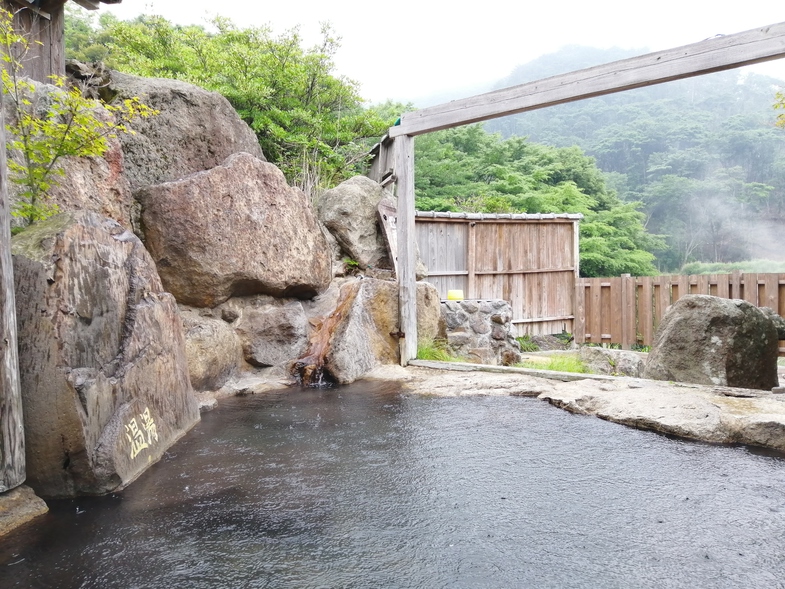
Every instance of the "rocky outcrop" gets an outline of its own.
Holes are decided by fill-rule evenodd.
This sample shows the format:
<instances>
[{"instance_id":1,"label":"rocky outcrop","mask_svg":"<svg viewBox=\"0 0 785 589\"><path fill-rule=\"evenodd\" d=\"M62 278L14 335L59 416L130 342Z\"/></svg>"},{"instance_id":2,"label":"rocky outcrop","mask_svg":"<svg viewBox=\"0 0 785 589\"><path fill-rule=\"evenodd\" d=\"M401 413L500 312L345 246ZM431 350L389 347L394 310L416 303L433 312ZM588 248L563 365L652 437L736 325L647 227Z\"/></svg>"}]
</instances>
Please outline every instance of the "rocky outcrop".
<instances>
[{"instance_id":1,"label":"rocky outcrop","mask_svg":"<svg viewBox=\"0 0 785 589\"><path fill-rule=\"evenodd\" d=\"M760 311L764 313L773 323L777 332L777 336L779 340L785 340L785 319L776 313L773 309L766 307L759 307Z\"/></svg>"},{"instance_id":2,"label":"rocky outcrop","mask_svg":"<svg viewBox=\"0 0 785 589\"><path fill-rule=\"evenodd\" d=\"M126 227L131 227L131 212L133 200L129 183L124 173L124 158L120 140L117 138L107 137L107 150L102 157L63 157L59 159L58 166L64 174L52 174L52 186L48 192L48 204L56 205L61 212L71 211L89 210L118 221ZM36 82L32 108L43 117L52 103L54 96L64 92L55 86ZM12 123L17 117L10 98L6 96L3 102L6 121ZM94 111L98 120L111 120L113 116L96 101ZM9 186L12 203L17 200L22 189L19 185L11 183ZM21 158L21 154L11 151L10 155L14 158Z\"/></svg>"},{"instance_id":3,"label":"rocky outcrop","mask_svg":"<svg viewBox=\"0 0 785 589\"><path fill-rule=\"evenodd\" d=\"M390 262L383 236L378 227L378 218L377 207L382 198L392 198L390 194L376 182L364 176L356 176L321 194L318 203L318 214L321 221L334 237L345 254L359 265L360 271L372 267L390 267Z\"/></svg>"},{"instance_id":4,"label":"rocky outcrop","mask_svg":"<svg viewBox=\"0 0 785 589\"><path fill-rule=\"evenodd\" d=\"M198 411L189 380L182 326L174 298L163 290L152 260L136 236L115 222L88 212L61 214L29 228L13 239L14 265L19 336L20 366L26 435L28 484L43 496L68 496L105 493L126 486L151 464L198 420Z\"/></svg>"},{"instance_id":5,"label":"rocky outcrop","mask_svg":"<svg viewBox=\"0 0 785 589\"><path fill-rule=\"evenodd\" d=\"M36 495L30 487L23 485L5 493L0 493L0 537L5 535L28 522L48 512L48 508L45 502Z\"/></svg>"},{"instance_id":6,"label":"rocky outcrop","mask_svg":"<svg viewBox=\"0 0 785 589\"><path fill-rule=\"evenodd\" d=\"M645 367L644 355L630 351L608 349L600 347L581 346L579 353L580 359L585 365L589 373L642 378Z\"/></svg>"},{"instance_id":7,"label":"rocky outcrop","mask_svg":"<svg viewBox=\"0 0 785 589\"><path fill-rule=\"evenodd\" d=\"M146 188L135 194L142 207L141 220L145 243L157 265L163 284L181 303L198 307L213 307L233 296L266 294L278 297L310 298L327 288L331 279L330 252L304 193L288 186L282 173L273 165L243 153L229 157L223 165L180 180Z\"/></svg>"},{"instance_id":8,"label":"rocky outcrop","mask_svg":"<svg viewBox=\"0 0 785 589\"><path fill-rule=\"evenodd\" d=\"M512 311L509 302L502 300L466 300L462 301L446 301L441 304L441 312L447 331L447 340L449 345L456 354L470 362L508 366L521 362L520 347L511 332Z\"/></svg>"},{"instance_id":9,"label":"rocky outcrop","mask_svg":"<svg viewBox=\"0 0 785 589\"><path fill-rule=\"evenodd\" d=\"M186 354L191 383L196 391L213 391L218 390L240 371L242 359L242 348L240 339L233 329L226 321L201 314L195 309L180 306L180 313L182 318L186 345Z\"/></svg>"},{"instance_id":10,"label":"rocky outcrop","mask_svg":"<svg viewBox=\"0 0 785 589\"><path fill-rule=\"evenodd\" d=\"M307 346L310 327L301 303L297 301L273 301L263 304L245 308L236 325L236 330L242 344L244 360L254 367L280 366L287 365L301 356Z\"/></svg>"},{"instance_id":11,"label":"rocky outcrop","mask_svg":"<svg viewBox=\"0 0 785 589\"><path fill-rule=\"evenodd\" d=\"M160 112L156 117L134 120L128 125L135 133L121 136L127 178L133 190L182 178L191 174L216 167L232 154L246 152L259 159L264 159L256 136L223 96L178 80L144 78L111 71L111 83L102 93L107 102L136 97L143 103Z\"/></svg>"},{"instance_id":12,"label":"rocky outcrop","mask_svg":"<svg viewBox=\"0 0 785 589\"><path fill-rule=\"evenodd\" d=\"M612 382L593 382L587 380L560 384L539 396L551 403L574 413L594 415L606 420L634 427L707 442L748 444L785 451L785 395L774 395L753 390L735 389L690 385L675 386L667 383L626 379L619 379Z\"/></svg>"},{"instance_id":13,"label":"rocky outcrop","mask_svg":"<svg viewBox=\"0 0 785 589\"><path fill-rule=\"evenodd\" d=\"M308 354L298 362L298 369L306 383L320 380L320 375L340 384L352 383L380 364L394 364L400 361L398 336L398 286L396 282L371 279L361 279L343 283L335 309L317 325L311 338ZM439 335L440 319L438 291L431 285L420 281L417 285L418 293L417 317L418 337L426 341Z\"/></svg>"},{"instance_id":14,"label":"rocky outcrop","mask_svg":"<svg viewBox=\"0 0 785 589\"><path fill-rule=\"evenodd\" d=\"M778 347L777 330L770 318L758 308L745 301L724 299L705 295L687 295L672 305L665 314L655 337L655 341L647 361L644 376L651 379L758 389L770 389L778 385L777 369Z\"/></svg>"}]
</instances>

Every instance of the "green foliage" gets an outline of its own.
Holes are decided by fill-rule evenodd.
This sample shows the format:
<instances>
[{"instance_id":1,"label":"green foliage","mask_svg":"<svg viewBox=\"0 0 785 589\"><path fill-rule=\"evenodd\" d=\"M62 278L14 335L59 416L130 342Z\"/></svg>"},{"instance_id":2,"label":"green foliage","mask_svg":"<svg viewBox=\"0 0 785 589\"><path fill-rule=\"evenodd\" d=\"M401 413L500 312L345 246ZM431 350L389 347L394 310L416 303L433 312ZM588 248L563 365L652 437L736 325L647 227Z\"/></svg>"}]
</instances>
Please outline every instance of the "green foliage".
<instances>
[{"instance_id":1,"label":"green foliage","mask_svg":"<svg viewBox=\"0 0 785 589\"><path fill-rule=\"evenodd\" d=\"M416 207L421 210L483 212L490 213L582 213L585 219L581 224L581 273L585 276L610 276L626 273L649 275L656 273L653 252L665 247L660 237L647 233L643 223L645 215L638 210L639 203L623 203L607 188L602 174L592 158L586 157L578 147L556 148L534 144L522 138L514 137L504 140L500 136L487 133L481 125L472 125L418 137L416 142L415 173Z\"/></svg>"},{"instance_id":2,"label":"green foliage","mask_svg":"<svg viewBox=\"0 0 785 589\"><path fill-rule=\"evenodd\" d=\"M111 39L108 31L117 20L113 14L103 11L88 11L69 2L65 4L65 36L68 49L68 58L75 59L86 63L105 61L109 54L109 46Z\"/></svg>"},{"instance_id":3,"label":"green foliage","mask_svg":"<svg viewBox=\"0 0 785 589\"><path fill-rule=\"evenodd\" d=\"M355 82L335 75L333 58L341 42L328 25L323 26L320 44L310 49L304 49L297 28L276 36L266 27L240 28L224 17L217 17L209 23L211 31L201 26L177 26L161 17L143 15L131 21L91 21L93 38L102 39L107 50L106 61L113 67L137 75L180 79L223 94L255 132L267 159L281 168L290 182L312 195L359 172L365 163L370 145L381 137L392 122L373 109L365 109ZM67 53L76 55L81 49L67 37Z\"/></svg>"},{"instance_id":4,"label":"green foliage","mask_svg":"<svg viewBox=\"0 0 785 589\"><path fill-rule=\"evenodd\" d=\"M417 358L423 360L442 361L446 362L455 361L463 361L463 359L455 355L445 339L435 339L431 341L418 341Z\"/></svg>"},{"instance_id":5,"label":"green foliage","mask_svg":"<svg viewBox=\"0 0 785 589\"><path fill-rule=\"evenodd\" d=\"M762 233L752 236L755 227L785 223L785 136L774 127L776 112L778 125L785 126L785 93L779 92L772 112L772 89L779 81L759 74L728 71L586 100L499 119L488 123L488 128L506 136L527 135L531 140L559 146L579 146L594 158L623 202L641 202L637 209L645 214L645 226L650 233L665 236L661 247L640 247L657 255L657 267L664 271L674 271L692 260L730 262L765 255ZM568 47L518 68L501 86L509 86L646 52ZM771 231L773 244L780 227Z\"/></svg>"},{"instance_id":6,"label":"green foliage","mask_svg":"<svg viewBox=\"0 0 785 589\"><path fill-rule=\"evenodd\" d=\"M63 171L59 165L61 158L68 156L90 157L103 155L107 148L107 139L121 132L129 132L125 124L133 118L150 116L155 113L136 98L123 101L120 105L103 106L115 118L109 121L96 113L97 103L83 97L78 87L66 88L64 79L53 76L53 82L61 91L47 94L46 101L33 82L21 77L22 59L28 48L28 40L13 30L11 13L0 9L0 52L4 66L2 72L3 93L9 98L13 113L6 125L7 136L6 147L9 151L8 167L10 180L21 186L19 197L12 207L11 214L26 221L28 225L47 218L57 212L57 206L47 202L47 194Z\"/></svg>"},{"instance_id":7,"label":"green foliage","mask_svg":"<svg viewBox=\"0 0 785 589\"><path fill-rule=\"evenodd\" d=\"M539 347L536 343L532 341L531 336L527 335L522 336L514 338L518 341L522 352L534 352L539 351Z\"/></svg>"},{"instance_id":8,"label":"green foliage","mask_svg":"<svg viewBox=\"0 0 785 589\"><path fill-rule=\"evenodd\" d=\"M527 361L515 365L519 367L574 373L590 373L585 365L578 357L570 355L549 356L547 362Z\"/></svg>"},{"instance_id":9,"label":"green foliage","mask_svg":"<svg viewBox=\"0 0 785 589\"><path fill-rule=\"evenodd\" d=\"M785 262L780 261L762 260L751 260L731 263L707 263L695 262L684 265L680 270L680 274L687 275L714 274L725 274L737 271L745 273L785 273Z\"/></svg>"},{"instance_id":10,"label":"green foliage","mask_svg":"<svg viewBox=\"0 0 785 589\"><path fill-rule=\"evenodd\" d=\"M774 110L785 110L785 92L781 91L776 93L775 97ZM785 128L785 112L779 112L777 115L776 125L781 128Z\"/></svg>"}]
</instances>

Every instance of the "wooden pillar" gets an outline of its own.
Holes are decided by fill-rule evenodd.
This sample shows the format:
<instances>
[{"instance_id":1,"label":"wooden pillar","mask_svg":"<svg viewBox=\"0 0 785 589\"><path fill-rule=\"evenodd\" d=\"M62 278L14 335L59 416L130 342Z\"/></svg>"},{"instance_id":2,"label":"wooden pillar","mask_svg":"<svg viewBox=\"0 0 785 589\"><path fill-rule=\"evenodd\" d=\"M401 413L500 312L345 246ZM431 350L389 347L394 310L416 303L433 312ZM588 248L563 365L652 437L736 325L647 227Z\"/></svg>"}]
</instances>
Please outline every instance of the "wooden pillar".
<instances>
[{"instance_id":1,"label":"wooden pillar","mask_svg":"<svg viewBox=\"0 0 785 589\"><path fill-rule=\"evenodd\" d=\"M406 366L410 360L416 358L417 350L416 280L415 269L416 264L415 249L415 206L414 183L414 137L404 135L396 137L394 148L397 203L398 216L397 221L399 304L399 327L404 336L400 338L400 347L401 365Z\"/></svg>"},{"instance_id":2,"label":"wooden pillar","mask_svg":"<svg viewBox=\"0 0 785 589\"><path fill-rule=\"evenodd\" d=\"M25 480L25 459L24 436L18 362L17 337L13 271L10 247L10 219L7 180L6 151L3 147L0 151L0 492L5 492L18 486ZM5 130L2 109L0 109L0 145L5 146Z\"/></svg>"}]
</instances>

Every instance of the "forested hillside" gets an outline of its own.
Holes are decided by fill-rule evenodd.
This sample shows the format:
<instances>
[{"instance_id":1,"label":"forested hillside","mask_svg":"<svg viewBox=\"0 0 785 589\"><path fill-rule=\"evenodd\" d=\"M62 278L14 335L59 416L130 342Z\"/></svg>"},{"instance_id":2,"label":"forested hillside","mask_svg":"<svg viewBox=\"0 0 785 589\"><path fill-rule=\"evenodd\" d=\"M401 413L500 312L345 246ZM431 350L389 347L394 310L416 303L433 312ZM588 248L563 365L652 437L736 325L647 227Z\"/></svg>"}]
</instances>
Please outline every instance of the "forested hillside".
<instances>
[{"instance_id":1,"label":"forested hillside","mask_svg":"<svg viewBox=\"0 0 785 589\"><path fill-rule=\"evenodd\" d=\"M731 71L580 102L416 138L416 205L421 209L499 212L582 212L581 266L583 275L649 274L677 270L690 261L728 262L754 258L785 259L777 240L785 224L785 131L775 127L777 80ZM205 26L178 26L159 17L146 16L123 22L104 14L100 20L71 7L67 21L66 43L68 56L86 60L102 59L111 67L139 75L176 78L223 93L256 133L266 156L283 170L291 182L317 198L319 193L363 169L368 148L409 105L389 104L368 107L357 83L337 75L333 59L340 39L327 27L318 46L305 49L296 30L277 35L267 28L243 28L221 18ZM507 86L646 52L569 47L519 67L498 86Z\"/></svg>"},{"instance_id":2,"label":"forested hillside","mask_svg":"<svg viewBox=\"0 0 785 589\"><path fill-rule=\"evenodd\" d=\"M648 231L666 236L668 249L657 253L660 270L676 270L689 261L726 262L755 258L785 259L785 250L777 241L785 226L785 131L774 126L777 112L772 108L778 87L785 82L756 74L733 70L513 116L488 123L487 129L556 146L578 146L595 159L610 185L624 202L642 201ZM509 86L646 52L569 47L517 68L499 87Z\"/></svg>"}]
</instances>

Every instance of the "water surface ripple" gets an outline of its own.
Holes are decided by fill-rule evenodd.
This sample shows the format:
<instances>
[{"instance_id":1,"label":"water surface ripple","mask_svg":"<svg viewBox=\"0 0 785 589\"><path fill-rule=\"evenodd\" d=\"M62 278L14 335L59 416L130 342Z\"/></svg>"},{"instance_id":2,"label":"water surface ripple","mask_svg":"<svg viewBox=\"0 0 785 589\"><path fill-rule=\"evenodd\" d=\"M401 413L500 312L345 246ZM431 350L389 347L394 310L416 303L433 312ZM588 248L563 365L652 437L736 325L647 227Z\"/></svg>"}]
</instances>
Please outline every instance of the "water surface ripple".
<instances>
[{"instance_id":1,"label":"water surface ripple","mask_svg":"<svg viewBox=\"0 0 785 589\"><path fill-rule=\"evenodd\" d=\"M291 390L267 396L226 399L156 465L124 492L107 497L51 502L52 513L0 544L0 587L128 589L299 588L691 588L785 588L785 460L736 447L719 447L676 440L565 412L537 400L506 397L429 398L402 395L388 385L361 385L329 390Z\"/></svg>"}]
</instances>

